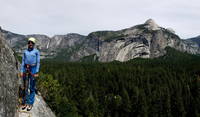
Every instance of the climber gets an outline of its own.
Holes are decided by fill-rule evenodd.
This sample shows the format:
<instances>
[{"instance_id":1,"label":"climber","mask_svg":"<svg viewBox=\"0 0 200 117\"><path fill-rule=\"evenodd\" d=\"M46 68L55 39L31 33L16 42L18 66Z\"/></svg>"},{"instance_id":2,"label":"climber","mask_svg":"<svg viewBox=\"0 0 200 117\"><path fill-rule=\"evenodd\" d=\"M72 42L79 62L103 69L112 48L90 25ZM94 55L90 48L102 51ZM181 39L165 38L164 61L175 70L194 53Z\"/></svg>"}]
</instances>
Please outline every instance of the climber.
<instances>
[{"instance_id":1,"label":"climber","mask_svg":"<svg viewBox=\"0 0 200 117\"><path fill-rule=\"evenodd\" d=\"M29 38L28 39L28 49L26 49L23 53L21 68L21 71L20 76L23 78L23 82L24 92L22 103L22 110L26 109L27 107L27 111L30 111L32 108L34 103L35 93L36 78L39 77L39 73L38 75L40 64L40 54L39 50L38 50L34 48L36 40L35 38L31 37ZM29 94L28 89L30 89L30 93Z\"/></svg>"}]
</instances>

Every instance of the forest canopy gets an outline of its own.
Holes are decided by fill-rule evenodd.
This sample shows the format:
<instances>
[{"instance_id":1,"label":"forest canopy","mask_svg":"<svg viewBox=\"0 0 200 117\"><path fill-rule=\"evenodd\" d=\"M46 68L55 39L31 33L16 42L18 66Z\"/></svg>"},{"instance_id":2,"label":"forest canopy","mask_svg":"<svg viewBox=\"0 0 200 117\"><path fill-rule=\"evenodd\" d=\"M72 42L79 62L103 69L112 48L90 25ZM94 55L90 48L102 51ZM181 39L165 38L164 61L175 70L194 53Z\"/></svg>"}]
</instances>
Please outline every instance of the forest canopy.
<instances>
[{"instance_id":1,"label":"forest canopy","mask_svg":"<svg viewBox=\"0 0 200 117\"><path fill-rule=\"evenodd\" d=\"M143 59L139 58L124 62L113 61L109 63L89 62L61 62L54 60L43 60L41 63L41 70L37 88L40 90L45 100L58 117L134 117L179 117L200 117L200 56L192 55L186 53L182 53L171 48L167 48L167 54L161 57L153 59Z\"/></svg>"}]
</instances>

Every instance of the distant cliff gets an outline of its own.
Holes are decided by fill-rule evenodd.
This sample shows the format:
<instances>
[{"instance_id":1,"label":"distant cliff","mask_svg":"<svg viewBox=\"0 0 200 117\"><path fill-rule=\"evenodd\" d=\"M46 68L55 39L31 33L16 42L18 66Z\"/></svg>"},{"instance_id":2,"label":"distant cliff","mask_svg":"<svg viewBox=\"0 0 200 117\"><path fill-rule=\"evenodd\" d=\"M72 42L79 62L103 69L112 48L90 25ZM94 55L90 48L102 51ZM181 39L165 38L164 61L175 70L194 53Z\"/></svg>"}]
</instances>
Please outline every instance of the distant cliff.
<instances>
[{"instance_id":1,"label":"distant cliff","mask_svg":"<svg viewBox=\"0 0 200 117\"><path fill-rule=\"evenodd\" d=\"M88 42L79 50L78 54L81 55L80 53L88 52L92 50L94 51L95 50L97 55L99 59L99 61L103 61L104 62L116 60L121 61L126 61L135 58L139 57L144 58L153 58L161 56L165 54L166 53L165 48L168 46L176 49L177 50L194 54L199 54L200 52L199 46L193 42L189 43L187 41L180 39L178 35L176 35L174 30L170 28L166 28L166 29L159 26L152 19L148 19L144 24L137 25L133 27L117 31L100 31L91 33L87 36ZM94 55L95 52L90 52Z\"/></svg>"},{"instance_id":2,"label":"distant cliff","mask_svg":"<svg viewBox=\"0 0 200 117\"><path fill-rule=\"evenodd\" d=\"M26 48L27 38L31 36L35 37L38 41L36 46L41 50L41 54L42 58L55 58L59 60L72 61L78 61L85 56L89 56L94 55L99 61L106 62L115 60L122 61L126 61L135 58L139 57L144 58L153 58L161 56L166 53L164 49L165 47L169 46L183 52L186 52L194 54L199 54L200 50L198 44L184 40L180 39L179 37L172 28L164 28L155 23L155 20L149 19L143 24L137 25L130 28L125 29L117 31L101 31L93 32L86 36L81 35L72 33L65 35L58 35L51 37L51 38L45 35L21 35L12 33L8 31L3 30L3 34L7 41L19 54L22 50Z\"/></svg>"},{"instance_id":3,"label":"distant cliff","mask_svg":"<svg viewBox=\"0 0 200 117\"><path fill-rule=\"evenodd\" d=\"M200 48L200 36L195 37L191 38L190 38L185 41L187 41L197 43L199 46Z\"/></svg>"}]
</instances>

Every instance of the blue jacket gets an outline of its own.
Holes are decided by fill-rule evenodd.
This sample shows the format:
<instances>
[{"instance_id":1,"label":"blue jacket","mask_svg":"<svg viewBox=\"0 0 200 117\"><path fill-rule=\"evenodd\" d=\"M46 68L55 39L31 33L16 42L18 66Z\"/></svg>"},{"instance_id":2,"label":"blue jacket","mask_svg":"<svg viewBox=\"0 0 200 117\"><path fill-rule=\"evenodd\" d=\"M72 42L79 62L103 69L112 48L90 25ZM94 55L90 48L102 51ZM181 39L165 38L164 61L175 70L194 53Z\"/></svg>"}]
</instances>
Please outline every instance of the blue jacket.
<instances>
[{"instance_id":1,"label":"blue jacket","mask_svg":"<svg viewBox=\"0 0 200 117\"><path fill-rule=\"evenodd\" d=\"M33 51L28 51L28 49L23 52L22 63L21 68L21 72L25 72L25 64L36 65L36 73L40 72L39 71L40 63L40 52L36 49L31 50Z\"/></svg>"}]
</instances>

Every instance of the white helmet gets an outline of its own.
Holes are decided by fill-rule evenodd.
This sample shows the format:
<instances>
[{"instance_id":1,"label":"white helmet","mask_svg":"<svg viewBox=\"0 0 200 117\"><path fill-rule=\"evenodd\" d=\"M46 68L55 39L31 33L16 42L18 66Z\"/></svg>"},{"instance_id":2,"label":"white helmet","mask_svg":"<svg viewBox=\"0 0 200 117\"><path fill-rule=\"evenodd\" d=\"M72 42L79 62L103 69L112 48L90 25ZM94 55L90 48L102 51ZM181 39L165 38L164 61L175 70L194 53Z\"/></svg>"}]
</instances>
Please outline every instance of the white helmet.
<instances>
[{"instance_id":1,"label":"white helmet","mask_svg":"<svg viewBox=\"0 0 200 117\"><path fill-rule=\"evenodd\" d=\"M30 37L29 39L28 37L28 41L30 41L34 43L35 45L36 39L34 37Z\"/></svg>"}]
</instances>

